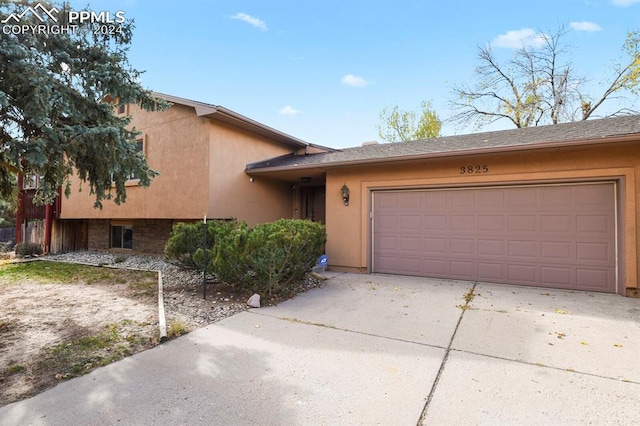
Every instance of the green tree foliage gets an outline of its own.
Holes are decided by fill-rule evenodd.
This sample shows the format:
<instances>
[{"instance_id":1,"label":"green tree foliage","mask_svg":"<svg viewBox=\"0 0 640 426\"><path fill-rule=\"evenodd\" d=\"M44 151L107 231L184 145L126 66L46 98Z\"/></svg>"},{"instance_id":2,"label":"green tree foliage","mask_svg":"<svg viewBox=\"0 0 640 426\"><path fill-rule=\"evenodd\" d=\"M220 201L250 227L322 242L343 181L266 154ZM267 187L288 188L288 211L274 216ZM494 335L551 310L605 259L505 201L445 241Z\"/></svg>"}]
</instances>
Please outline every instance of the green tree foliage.
<instances>
[{"instance_id":1,"label":"green tree foliage","mask_svg":"<svg viewBox=\"0 0 640 426\"><path fill-rule=\"evenodd\" d=\"M208 270L216 275L218 279L243 293L256 292L268 299L274 299L291 296L307 272L309 272L321 254L326 240L326 233L324 225L306 220L282 219L274 222L259 224L251 228L247 224L234 221L208 221L207 226L207 247L203 249L203 222L176 225L165 248L165 256L187 267L202 268L206 256Z\"/></svg>"},{"instance_id":2,"label":"green tree foliage","mask_svg":"<svg viewBox=\"0 0 640 426\"><path fill-rule=\"evenodd\" d=\"M89 25L79 25L76 32L0 34L0 179L0 194L9 197L11 190L11 176L19 172L41 176L35 202L50 203L54 200L58 188L64 185L66 195L70 192L69 178L73 172L89 186L90 193L95 195L95 206L102 207L102 201L111 199L118 204L126 200L125 181L133 174L139 177L141 186L149 185L156 172L149 168L143 155L135 153L136 130L127 128L130 118L115 115L114 106L125 104L136 104L147 110L158 110L167 106L165 102L156 98L139 84L140 73L129 64L127 56L134 26L131 20L119 24L119 31L113 34L96 34ZM13 13L24 11L28 3L0 0L0 22ZM61 10L57 24L67 25L69 4L39 2ZM33 25L42 24L33 14L24 14L20 25Z\"/></svg>"},{"instance_id":3,"label":"green tree foliage","mask_svg":"<svg viewBox=\"0 0 640 426\"><path fill-rule=\"evenodd\" d=\"M441 127L442 123L433 109L430 102L422 101L420 112L400 110L398 106L386 107L380 113L380 123L378 126L378 134L381 139L388 142L393 142L432 138L440 136Z\"/></svg>"},{"instance_id":4,"label":"green tree foliage","mask_svg":"<svg viewBox=\"0 0 640 426\"><path fill-rule=\"evenodd\" d=\"M569 31L566 26L562 26L553 34L540 34L541 44L528 45L524 44L506 64L500 62L489 45L479 48L478 56L480 64L475 71L476 82L470 85L459 85L453 89L454 99L450 104L459 112L449 120L462 125L471 124L478 128L502 119L508 120L517 128L589 119L606 101L614 98L620 100L625 93L637 95L640 81L640 35L637 31L628 33L623 49L626 55L620 64L615 65L602 93L593 95L586 92L587 78L576 73L572 63L564 59L570 51L563 42L565 36ZM606 116L612 116L637 113L628 108L622 108Z\"/></svg>"}]
</instances>

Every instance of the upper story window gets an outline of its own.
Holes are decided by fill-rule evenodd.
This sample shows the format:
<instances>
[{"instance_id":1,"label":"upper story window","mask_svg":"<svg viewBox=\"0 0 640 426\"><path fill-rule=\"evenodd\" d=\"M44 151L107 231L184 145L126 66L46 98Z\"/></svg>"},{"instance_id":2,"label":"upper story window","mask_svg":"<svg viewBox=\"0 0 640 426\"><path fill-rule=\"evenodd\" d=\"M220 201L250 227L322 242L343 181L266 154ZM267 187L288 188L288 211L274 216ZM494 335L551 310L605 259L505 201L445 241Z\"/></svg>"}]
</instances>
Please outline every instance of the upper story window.
<instances>
[{"instance_id":1,"label":"upper story window","mask_svg":"<svg viewBox=\"0 0 640 426\"><path fill-rule=\"evenodd\" d=\"M38 185L38 178L36 175L32 175L26 174L23 178L23 182L22 189L28 190L29 189L36 189Z\"/></svg>"},{"instance_id":2,"label":"upper story window","mask_svg":"<svg viewBox=\"0 0 640 426\"><path fill-rule=\"evenodd\" d=\"M121 104L116 107L116 114L119 115L126 115L128 109L126 104Z\"/></svg>"},{"instance_id":3,"label":"upper story window","mask_svg":"<svg viewBox=\"0 0 640 426\"><path fill-rule=\"evenodd\" d=\"M143 135L136 140L135 152L137 153L141 153L145 156L145 143L144 141L145 139ZM139 175L138 177L135 173L133 173L129 176L129 180L135 180L139 179Z\"/></svg>"}]
</instances>

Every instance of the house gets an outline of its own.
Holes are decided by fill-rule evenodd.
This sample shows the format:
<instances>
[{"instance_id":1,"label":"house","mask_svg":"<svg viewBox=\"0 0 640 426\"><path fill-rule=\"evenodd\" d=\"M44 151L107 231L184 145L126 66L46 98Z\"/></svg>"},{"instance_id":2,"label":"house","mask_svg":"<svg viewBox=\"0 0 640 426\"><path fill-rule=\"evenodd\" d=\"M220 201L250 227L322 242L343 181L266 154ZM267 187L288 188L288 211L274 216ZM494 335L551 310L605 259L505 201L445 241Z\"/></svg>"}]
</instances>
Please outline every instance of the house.
<instances>
[{"instance_id":1,"label":"house","mask_svg":"<svg viewBox=\"0 0 640 426\"><path fill-rule=\"evenodd\" d=\"M234 217L252 224L283 218L301 218L325 222L327 229L326 251L331 269L341 271L387 273L616 293L639 296L640 188L640 116L630 116L538 127L453 136L391 144L372 144L339 150L309 144L222 107L160 94L174 105L164 112L145 112L131 105L119 112L133 116L132 125L142 132L139 143L151 167L161 172L149 188L140 187L133 178L127 186L127 202L119 206L107 203L97 211L88 191L77 192L80 182L74 180L72 194L56 207L51 240L52 252L75 248L160 253L174 223L209 218L224 219Z\"/></svg>"},{"instance_id":2,"label":"house","mask_svg":"<svg viewBox=\"0 0 640 426\"><path fill-rule=\"evenodd\" d=\"M531 128L482 133L390 144L370 145L331 152L303 155L288 155L248 164L245 171L257 181L272 179L292 184L310 178L325 185L326 199L327 252L330 267L335 270L399 274L617 293L638 296L640 221L640 115Z\"/></svg>"},{"instance_id":3,"label":"house","mask_svg":"<svg viewBox=\"0 0 640 426\"><path fill-rule=\"evenodd\" d=\"M194 220L236 218L251 224L276 220L285 217L306 218L323 221L324 193L313 189L314 181L305 182L305 189L293 188L290 183L267 178L256 180L244 173L246 163L289 154L304 155L333 150L305 142L222 107L162 94L154 94L172 103L171 108L161 112L147 112L133 105L124 106L116 112L133 117L130 125L141 132L138 141L140 151L144 152L150 167L160 173L148 188L142 187L134 177L127 182L127 201L121 205L105 202L102 209L93 208L94 198L87 190L79 191L83 186L78 178L72 176L71 195L67 198L63 197L53 220L50 250L56 252L84 249L95 250L120 250L156 254L162 253L174 223Z\"/></svg>"}]
</instances>

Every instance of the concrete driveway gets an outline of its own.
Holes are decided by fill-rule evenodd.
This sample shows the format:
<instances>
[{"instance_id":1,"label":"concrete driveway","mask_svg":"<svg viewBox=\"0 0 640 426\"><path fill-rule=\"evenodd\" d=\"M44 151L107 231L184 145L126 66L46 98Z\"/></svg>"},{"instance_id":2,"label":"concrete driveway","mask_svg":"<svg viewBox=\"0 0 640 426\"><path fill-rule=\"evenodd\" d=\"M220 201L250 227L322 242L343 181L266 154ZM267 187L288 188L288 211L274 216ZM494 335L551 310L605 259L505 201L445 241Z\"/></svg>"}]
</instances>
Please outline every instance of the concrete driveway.
<instances>
[{"instance_id":1,"label":"concrete driveway","mask_svg":"<svg viewBox=\"0 0 640 426\"><path fill-rule=\"evenodd\" d=\"M640 424L640 300L610 295L433 279L379 275L334 274L321 289L312 290L278 306L248 311L60 385L38 396L0 408L0 425L120 424L207 425L216 424L307 425L524 424Z\"/></svg>"}]
</instances>

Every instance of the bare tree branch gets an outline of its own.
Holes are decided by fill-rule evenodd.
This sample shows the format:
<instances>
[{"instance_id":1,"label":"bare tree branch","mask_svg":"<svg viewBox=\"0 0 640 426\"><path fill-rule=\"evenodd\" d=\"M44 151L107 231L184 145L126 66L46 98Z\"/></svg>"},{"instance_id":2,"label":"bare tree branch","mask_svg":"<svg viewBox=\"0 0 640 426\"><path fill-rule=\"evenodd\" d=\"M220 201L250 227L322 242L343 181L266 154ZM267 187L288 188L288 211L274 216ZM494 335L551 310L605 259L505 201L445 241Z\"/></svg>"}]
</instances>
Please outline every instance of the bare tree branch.
<instances>
[{"instance_id":1,"label":"bare tree branch","mask_svg":"<svg viewBox=\"0 0 640 426\"><path fill-rule=\"evenodd\" d=\"M471 124L478 128L498 120L507 119L517 128L588 119L608 100L619 99L624 92L636 93L640 82L640 36L638 32L629 33L624 47L630 57L625 67L618 67L605 91L595 102L584 92L587 80L583 76L576 74L570 62L566 63L561 59L568 49L563 43L563 37L571 30L566 25L562 25L551 35L543 33L538 34L543 41L541 45L524 45L516 51L514 57L505 64L498 62L490 46L478 47L478 57L480 64L476 69L476 81L474 85L455 86L452 91L456 99L449 103L458 112L447 121L457 124L467 125Z\"/></svg>"}]
</instances>

